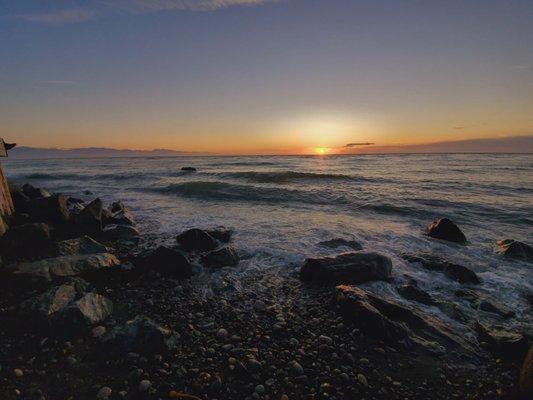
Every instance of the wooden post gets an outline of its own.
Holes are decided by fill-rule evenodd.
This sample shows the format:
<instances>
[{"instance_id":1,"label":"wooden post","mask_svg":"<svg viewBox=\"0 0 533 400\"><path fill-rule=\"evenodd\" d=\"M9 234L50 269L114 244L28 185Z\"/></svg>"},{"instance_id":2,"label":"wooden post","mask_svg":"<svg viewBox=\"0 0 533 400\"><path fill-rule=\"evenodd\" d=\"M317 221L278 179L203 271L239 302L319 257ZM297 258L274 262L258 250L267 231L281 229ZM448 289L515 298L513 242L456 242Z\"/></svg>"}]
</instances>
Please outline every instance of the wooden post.
<instances>
[{"instance_id":1,"label":"wooden post","mask_svg":"<svg viewBox=\"0 0 533 400\"><path fill-rule=\"evenodd\" d=\"M2 167L0 164L0 236L4 234L7 229L7 225L5 223L6 218L12 215L14 211L14 208L12 199L8 184ZM3 139L0 139L0 157L7 157L7 151Z\"/></svg>"}]
</instances>

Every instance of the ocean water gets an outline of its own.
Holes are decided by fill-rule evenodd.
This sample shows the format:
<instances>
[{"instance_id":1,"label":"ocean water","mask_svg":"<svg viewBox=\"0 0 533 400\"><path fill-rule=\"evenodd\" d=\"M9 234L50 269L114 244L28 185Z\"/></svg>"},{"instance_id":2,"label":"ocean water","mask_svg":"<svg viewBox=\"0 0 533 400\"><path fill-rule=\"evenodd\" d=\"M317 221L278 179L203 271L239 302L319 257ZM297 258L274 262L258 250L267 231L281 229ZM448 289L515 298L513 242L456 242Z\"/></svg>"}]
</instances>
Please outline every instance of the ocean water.
<instances>
[{"instance_id":1,"label":"ocean water","mask_svg":"<svg viewBox=\"0 0 533 400\"><path fill-rule=\"evenodd\" d=\"M264 268L298 269L306 257L335 254L349 249L328 249L317 245L320 241L339 237L360 241L365 250L383 253L393 258L393 273L398 284L412 276L420 286L441 300L459 302L453 291L462 287L437 272L428 272L399 258L401 252L429 251L473 269L483 281L477 290L497 300L518 314L505 324L531 329L533 316L524 295L533 292L533 265L502 258L493 252L494 241L507 237L533 244L533 155L489 154L449 154L444 155L393 155L213 157L133 158L38 160L6 160L4 167L9 179L17 183L27 182L40 187L89 200L97 195L107 202L122 200L134 211L142 231L171 240L175 234L189 227L206 228L221 225L235 229L234 244L244 260L232 274L252 274ZM422 235L424 227L435 219L446 216L456 221L470 241L466 247L431 240ZM433 313L472 334L468 327L451 319L436 307L425 307L399 298L392 284L381 282L363 285L370 290L394 297L400 301ZM499 322L492 315L474 310L467 303L460 303L471 318ZM194 166L199 170L195 173L180 171L183 166Z\"/></svg>"}]
</instances>

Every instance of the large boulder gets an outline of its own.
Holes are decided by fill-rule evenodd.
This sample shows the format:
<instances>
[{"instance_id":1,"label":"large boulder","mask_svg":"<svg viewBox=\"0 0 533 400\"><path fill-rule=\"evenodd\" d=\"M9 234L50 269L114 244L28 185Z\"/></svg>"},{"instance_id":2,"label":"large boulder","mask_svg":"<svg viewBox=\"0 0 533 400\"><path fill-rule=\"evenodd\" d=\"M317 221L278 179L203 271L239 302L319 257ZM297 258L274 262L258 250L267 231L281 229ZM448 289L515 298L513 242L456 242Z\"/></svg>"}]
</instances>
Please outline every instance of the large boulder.
<instances>
[{"instance_id":1,"label":"large boulder","mask_svg":"<svg viewBox=\"0 0 533 400\"><path fill-rule=\"evenodd\" d=\"M10 267L9 270L14 278L18 279L24 283L39 285L48 284L52 282L65 280L66 278L79 276L90 277L101 271L120 264L119 260L114 255L107 253L100 254L78 255L73 255L63 256L24 263L20 263Z\"/></svg>"},{"instance_id":2,"label":"large boulder","mask_svg":"<svg viewBox=\"0 0 533 400\"><path fill-rule=\"evenodd\" d=\"M190 229L178 235L176 239L178 244L186 249L191 250L207 251L215 249L217 246L217 242L210 234L203 230L199 229Z\"/></svg>"},{"instance_id":3,"label":"large boulder","mask_svg":"<svg viewBox=\"0 0 533 400\"><path fill-rule=\"evenodd\" d=\"M358 242L353 240L349 240L341 238L334 238L336 239L332 239L324 241L318 243L318 245L325 247L331 248L346 247L350 248L355 251L362 250L362 245Z\"/></svg>"},{"instance_id":4,"label":"large boulder","mask_svg":"<svg viewBox=\"0 0 533 400\"><path fill-rule=\"evenodd\" d=\"M15 226L8 230L6 234L0 239L0 247L3 254L12 255L38 255L47 253L50 249L51 245L50 230L49 226L44 223L29 223L26 224Z\"/></svg>"},{"instance_id":5,"label":"large boulder","mask_svg":"<svg viewBox=\"0 0 533 400\"><path fill-rule=\"evenodd\" d=\"M347 253L332 257L310 258L306 259L300 271L300 276L302 280L320 283L339 284L343 283L348 284L357 284L371 281L382 280L388 281L391 277L392 265L391 260L386 256L376 253Z\"/></svg>"},{"instance_id":6,"label":"large boulder","mask_svg":"<svg viewBox=\"0 0 533 400\"><path fill-rule=\"evenodd\" d=\"M49 329L52 333L63 336L68 336L103 321L112 314L113 308L112 302L104 296L94 293L87 293L88 283L80 279L69 279L66 283L51 288L42 294L31 298L22 303L20 309L22 314L28 317L31 324L38 327Z\"/></svg>"},{"instance_id":7,"label":"large boulder","mask_svg":"<svg viewBox=\"0 0 533 400\"><path fill-rule=\"evenodd\" d=\"M127 240L136 239L141 234L136 227L128 225L119 225L111 224L113 225L108 225L104 227L102 234L104 239L110 241Z\"/></svg>"},{"instance_id":8,"label":"large boulder","mask_svg":"<svg viewBox=\"0 0 533 400\"><path fill-rule=\"evenodd\" d=\"M90 203L82 210L78 213L74 215L74 222L78 230L78 231L91 234L99 234L102 230L102 201L98 198Z\"/></svg>"},{"instance_id":9,"label":"large boulder","mask_svg":"<svg viewBox=\"0 0 533 400\"><path fill-rule=\"evenodd\" d=\"M499 326L495 326L490 328L481 323L477 322L476 325L476 330L478 334L478 339L486 344L489 351L499 357L510 360L522 360L528 350L528 341L524 334L516 332L509 331Z\"/></svg>"},{"instance_id":10,"label":"large boulder","mask_svg":"<svg viewBox=\"0 0 533 400\"><path fill-rule=\"evenodd\" d=\"M69 219L70 214L68 209L66 197L59 195L54 195L54 196L38 198L29 201L26 207L26 211L31 219L38 222L49 222L57 224L61 224L67 222Z\"/></svg>"},{"instance_id":11,"label":"large boulder","mask_svg":"<svg viewBox=\"0 0 533 400\"><path fill-rule=\"evenodd\" d=\"M110 250L105 246L88 236L82 236L84 237L60 241L56 243L56 250L57 254L61 256L72 255L84 255L91 254L106 253Z\"/></svg>"},{"instance_id":12,"label":"large boulder","mask_svg":"<svg viewBox=\"0 0 533 400\"><path fill-rule=\"evenodd\" d=\"M399 256L410 263L417 263L427 270L443 272L447 277L460 283L479 284L481 281L475 272L464 266L452 263L438 256L423 253L417 254L403 253Z\"/></svg>"},{"instance_id":13,"label":"large boulder","mask_svg":"<svg viewBox=\"0 0 533 400\"><path fill-rule=\"evenodd\" d=\"M22 187L22 193L27 196L30 200L40 198L49 197L51 196L49 192L45 190L40 188L36 188L33 186L29 184L24 184Z\"/></svg>"},{"instance_id":14,"label":"large boulder","mask_svg":"<svg viewBox=\"0 0 533 400\"><path fill-rule=\"evenodd\" d=\"M207 266L212 267L219 267L234 266L239 263L240 259L237 253L233 247L229 246L210 252L202 257L202 263Z\"/></svg>"},{"instance_id":15,"label":"large boulder","mask_svg":"<svg viewBox=\"0 0 533 400\"><path fill-rule=\"evenodd\" d=\"M164 327L157 324L148 317L140 315L134 319L126 322L125 324L114 327L103 339L103 344L108 348L110 352L124 354L131 352L144 353L156 353L164 354L174 349L177 345L179 339L179 335Z\"/></svg>"},{"instance_id":16,"label":"large boulder","mask_svg":"<svg viewBox=\"0 0 533 400\"><path fill-rule=\"evenodd\" d=\"M510 239L504 239L496 242L497 248L498 253L507 257L531 263L533 263L533 247L527 244L517 241Z\"/></svg>"},{"instance_id":17,"label":"large boulder","mask_svg":"<svg viewBox=\"0 0 533 400\"><path fill-rule=\"evenodd\" d=\"M169 277L180 279L189 278L192 274L192 266L188 259L178 251L162 246L141 255L134 261L134 265L144 272L149 271L153 271Z\"/></svg>"},{"instance_id":18,"label":"large boulder","mask_svg":"<svg viewBox=\"0 0 533 400\"><path fill-rule=\"evenodd\" d=\"M533 345L531 345L521 368L519 378L519 393L522 400L529 400L533 398Z\"/></svg>"},{"instance_id":19,"label":"large boulder","mask_svg":"<svg viewBox=\"0 0 533 400\"><path fill-rule=\"evenodd\" d=\"M467 241L466 237L456 224L447 218L443 218L433 222L426 227L425 234L430 237L447 241L455 242L456 243L465 244Z\"/></svg>"},{"instance_id":20,"label":"large boulder","mask_svg":"<svg viewBox=\"0 0 533 400\"><path fill-rule=\"evenodd\" d=\"M222 243L228 243L231 239L233 232L231 229L226 228L222 226L208 230L206 232L211 236L217 240Z\"/></svg>"},{"instance_id":21,"label":"large boulder","mask_svg":"<svg viewBox=\"0 0 533 400\"><path fill-rule=\"evenodd\" d=\"M400 295L406 299L418 302L429 305L435 304L435 300L431 296L430 294L421 289L417 286L412 284L406 284L398 287L397 286L397 290Z\"/></svg>"},{"instance_id":22,"label":"large boulder","mask_svg":"<svg viewBox=\"0 0 533 400\"><path fill-rule=\"evenodd\" d=\"M121 201L112 203L106 210L106 214L103 219L104 225L112 225L110 224L118 225L122 225L135 226L134 217L130 211Z\"/></svg>"},{"instance_id":23,"label":"large boulder","mask_svg":"<svg viewBox=\"0 0 533 400\"><path fill-rule=\"evenodd\" d=\"M464 350L465 354L471 352L471 346L460 337L443 322L431 316L403 306L399 304L392 299L378 296L355 286L340 285L335 288L335 301L341 315L347 323L354 324L369 335L393 345L398 344L406 347L419 346L427 351L443 353L447 347Z\"/></svg>"}]
</instances>

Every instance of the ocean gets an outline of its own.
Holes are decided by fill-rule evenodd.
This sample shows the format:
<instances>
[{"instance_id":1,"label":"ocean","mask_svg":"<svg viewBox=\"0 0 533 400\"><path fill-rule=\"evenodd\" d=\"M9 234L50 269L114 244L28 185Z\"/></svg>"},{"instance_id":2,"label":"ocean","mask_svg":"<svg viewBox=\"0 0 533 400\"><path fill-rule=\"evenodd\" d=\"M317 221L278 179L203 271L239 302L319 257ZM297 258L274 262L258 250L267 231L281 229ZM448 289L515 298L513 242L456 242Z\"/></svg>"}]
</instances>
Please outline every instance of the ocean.
<instances>
[{"instance_id":1,"label":"ocean","mask_svg":"<svg viewBox=\"0 0 533 400\"><path fill-rule=\"evenodd\" d=\"M4 170L12 183L25 183L81 198L88 201L97 196L107 203L120 199L132 209L142 232L153 235L171 243L178 232L191 227L208 228L221 225L234 229L234 244L243 260L232 274L252 274L265 269L298 269L306 257L336 254L350 249L330 249L317 245L322 240L341 238L359 241L365 250L387 254L393 261L396 284L415 277L421 287L441 301L459 301L453 293L462 286L437 272L426 271L399 258L402 252L431 252L476 271L483 283L476 290L498 301L517 313L507 324L531 328L533 319L525 294L533 292L533 267L523 262L508 260L494 253L494 241L509 237L531 244L533 240L533 156L508 154L429 154L422 155L287 156L132 158L71 159L49 160L6 160ZM428 239L422 233L427 224L440 217L448 217L458 224L468 238L468 246L459 246ZM398 297L393 285L385 282L375 282L364 285L367 289L408 302ZM466 307L472 318L491 319L490 315ZM446 319L439 308L419 305L425 311ZM180 171L184 166L194 166L198 172ZM450 324L461 325L450 319Z\"/></svg>"}]
</instances>

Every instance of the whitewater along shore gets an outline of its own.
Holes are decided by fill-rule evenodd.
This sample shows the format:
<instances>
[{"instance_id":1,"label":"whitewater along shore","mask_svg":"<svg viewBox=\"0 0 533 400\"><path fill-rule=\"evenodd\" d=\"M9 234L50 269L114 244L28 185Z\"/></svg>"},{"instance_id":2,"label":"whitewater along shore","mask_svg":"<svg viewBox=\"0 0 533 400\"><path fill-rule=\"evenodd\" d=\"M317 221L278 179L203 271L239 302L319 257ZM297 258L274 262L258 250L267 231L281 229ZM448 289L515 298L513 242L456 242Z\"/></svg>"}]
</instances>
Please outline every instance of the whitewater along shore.
<instances>
[{"instance_id":1,"label":"whitewater along shore","mask_svg":"<svg viewBox=\"0 0 533 400\"><path fill-rule=\"evenodd\" d=\"M16 210L0 243L2 258L0 292L0 399L351 399L505 399L532 398L533 357L530 332L512 331L508 326L514 311L475 290L484 284L471 269L425 253L400 255L403 259L461 284L457 303L440 301L418 287L415 278L401 285L394 281L392 260L378 253L366 251L359 243L335 237L320 244L340 251L337 256L307 259L303 265L249 272L238 269L241 255L229 229L218 227L177 232L175 238L163 238L139 232L129 208L118 201L106 207L98 198L88 203L76 198L50 194L45 190L28 185L10 188ZM425 235L463 247L468 239L451 220L442 219L428 225ZM533 262L531 246L505 239L497 244L501 256ZM476 337L465 336L435 314L422 312L419 304L429 305L472 327ZM385 296L377 296L359 285L380 280L409 301L409 307ZM463 303L491 315L493 323L468 319Z\"/></svg>"}]
</instances>

